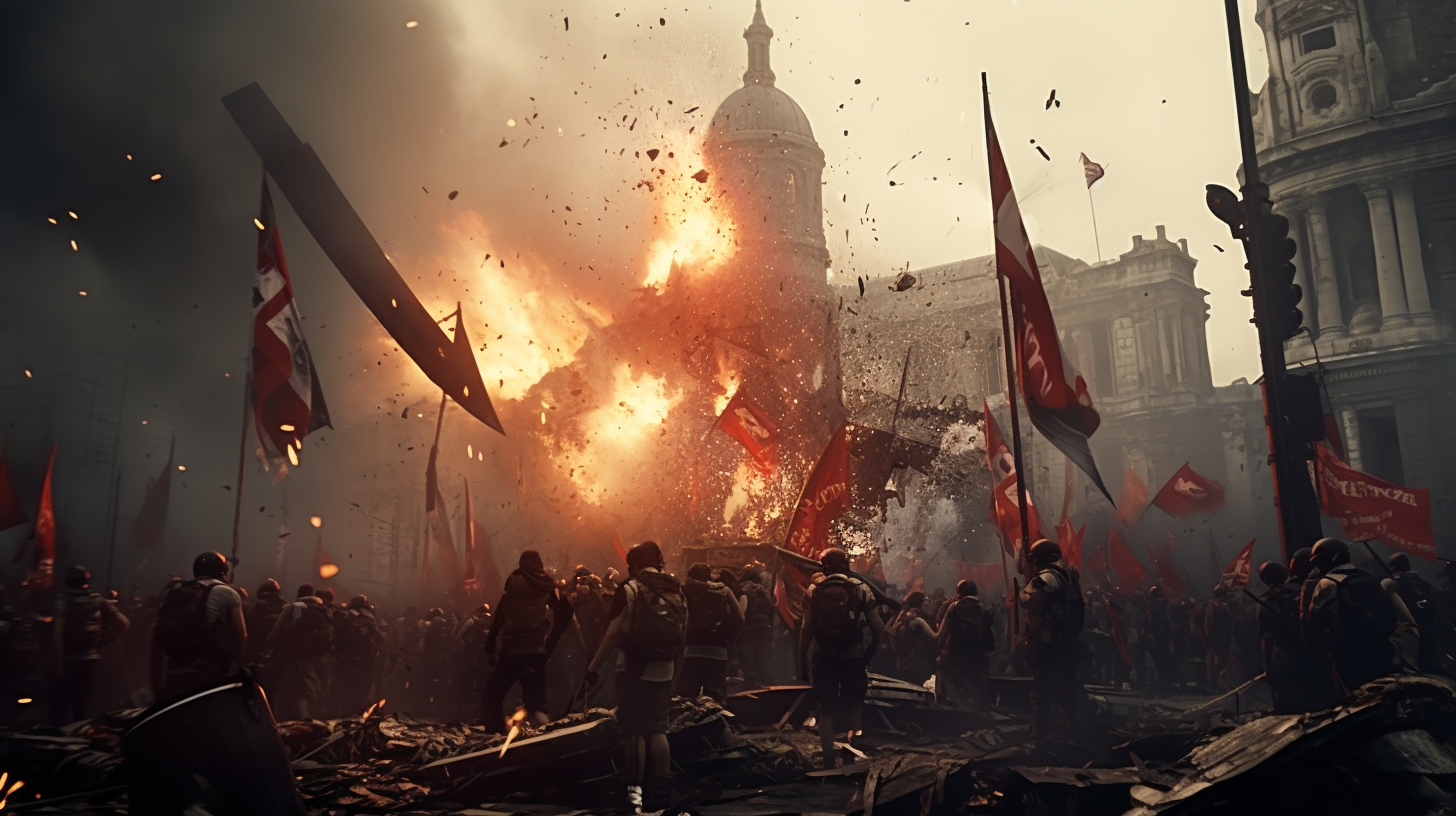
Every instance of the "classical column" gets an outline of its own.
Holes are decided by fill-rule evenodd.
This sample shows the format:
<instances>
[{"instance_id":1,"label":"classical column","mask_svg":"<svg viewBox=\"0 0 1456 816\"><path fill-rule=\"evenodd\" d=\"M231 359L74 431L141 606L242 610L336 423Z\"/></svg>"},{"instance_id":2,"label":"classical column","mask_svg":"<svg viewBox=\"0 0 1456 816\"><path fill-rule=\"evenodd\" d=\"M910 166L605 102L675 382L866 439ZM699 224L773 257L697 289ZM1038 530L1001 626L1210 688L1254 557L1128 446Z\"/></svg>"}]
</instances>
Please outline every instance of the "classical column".
<instances>
[{"instance_id":1,"label":"classical column","mask_svg":"<svg viewBox=\"0 0 1456 816\"><path fill-rule=\"evenodd\" d=\"M1411 315L1423 315L1431 312L1428 283L1424 268L1417 215L1411 180L1406 177L1394 180L1390 186L1399 246L1399 254L1409 308Z\"/></svg>"},{"instance_id":2,"label":"classical column","mask_svg":"<svg viewBox=\"0 0 1456 816\"><path fill-rule=\"evenodd\" d=\"M1313 266L1313 275L1317 296L1318 324L1320 336L1345 336L1348 332L1342 312L1339 288L1335 273L1327 220L1324 207L1320 198L1313 198L1304 211L1311 246L1307 254Z\"/></svg>"},{"instance_id":3,"label":"classical column","mask_svg":"<svg viewBox=\"0 0 1456 816\"><path fill-rule=\"evenodd\" d=\"M1400 266L1399 248L1388 187L1383 183L1365 183L1358 186L1366 198L1368 204L1382 318L1382 328L1410 324L1405 288Z\"/></svg>"}]
</instances>

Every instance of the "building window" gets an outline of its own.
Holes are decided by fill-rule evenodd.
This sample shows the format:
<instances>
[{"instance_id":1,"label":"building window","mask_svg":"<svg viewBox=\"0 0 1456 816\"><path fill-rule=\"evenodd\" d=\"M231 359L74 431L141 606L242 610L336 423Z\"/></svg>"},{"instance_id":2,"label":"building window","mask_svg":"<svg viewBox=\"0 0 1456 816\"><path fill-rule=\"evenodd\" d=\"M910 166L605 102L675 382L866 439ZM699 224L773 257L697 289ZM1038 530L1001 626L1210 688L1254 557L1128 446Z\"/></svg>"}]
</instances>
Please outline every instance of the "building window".
<instances>
[{"instance_id":1,"label":"building window","mask_svg":"<svg viewBox=\"0 0 1456 816\"><path fill-rule=\"evenodd\" d=\"M1338 94L1334 86L1326 81L1314 86L1311 90L1309 96L1312 109L1316 112L1324 112L1335 107L1338 101Z\"/></svg>"},{"instance_id":2,"label":"building window","mask_svg":"<svg viewBox=\"0 0 1456 816\"><path fill-rule=\"evenodd\" d=\"M1305 55L1317 51L1333 49L1336 45L1335 32L1333 26L1326 26L1303 33L1301 38L1302 50Z\"/></svg>"},{"instance_id":3,"label":"building window","mask_svg":"<svg viewBox=\"0 0 1456 816\"><path fill-rule=\"evenodd\" d=\"M1398 427L1393 407L1359 410L1358 418L1360 457L1363 471L1391 483L1404 485L1405 480Z\"/></svg>"},{"instance_id":4,"label":"building window","mask_svg":"<svg viewBox=\"0 0 1456 816\"><path fill-rule=\"evenodd\" d=\"M1116 379L1114 371L1112 334L1109 321L1099 321L1088 327L1091 338L1093 391L1099 397L1113 397L1116 393Z\"/></svg>"}]
</instances>

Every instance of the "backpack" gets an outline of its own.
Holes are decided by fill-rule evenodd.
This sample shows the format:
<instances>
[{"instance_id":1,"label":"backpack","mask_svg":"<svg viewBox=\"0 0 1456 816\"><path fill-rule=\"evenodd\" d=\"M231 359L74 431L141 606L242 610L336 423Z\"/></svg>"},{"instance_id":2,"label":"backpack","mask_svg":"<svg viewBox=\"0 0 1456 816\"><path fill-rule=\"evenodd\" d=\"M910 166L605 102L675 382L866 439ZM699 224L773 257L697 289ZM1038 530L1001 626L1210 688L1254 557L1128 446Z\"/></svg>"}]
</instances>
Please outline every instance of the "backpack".
<instances>
[{"instance_id":1,"label":"backpack","mask_svg":"<svg viewBox=\"0 0 1456 816\"><path fill-rule=\"evenodd\" d=\"M860 647L863 639L863 624L865 611L860 600L856 598L849 578L838 574L828 576L813 588L810 598L810 605L813 640L821 647L836 648Z\"/></svg>"},{"instance_id":2,"label":"backpack","mask_svg":"<svg viewBox=\"0 0 1456 816\"><path fill-rule=\"evenodd\" d=\"M744 624L744 628L772 628L776 608L772 597L765 587L756 583L745 583L742 588L748 600Z\"/></svg>"},{"instance_id":3,"label":"backpack","mask_svg":"<svg viewBox=\"0 0 1456 816\"><path fill-rule=\"evenodd\" d=\"M688 602L687 641L697 645L720 646L726 645L736 633L732 631L735 620L728 605L737 602L729 592L716 591L704 585L691 583L684 588L684 595Z\"/></svg>"},{"instance_id":4,"label":"backpack","mask_svg":"<svg viewBox=\"0 0 1456 816\"><path fill-rule=\"evenodd\" d=\"M321 603L305 603L298 618L293 623L293 631L290 641L296 655L302 657L322 657L332 652L334 648L334 630L329 609Z\"/></svg>"},{"instance_id":5,"label":"backpack","mask_svg":"<svg viewBox=\"0 0 1456 816\"><path fill-rule=\"evenodd\" d=\"M102 617L101 604L106 603L99 594L94 592L83 594L70 594L65 599L65 616L62 633L64 650L67 656L81 655L95 651L100 646L102 635Z\"/></svg>"},{"instance_id":6,"label":"backpack","mask_svg":"<svg viewBox=\"0 0 1456 816\"><path fill-rule=\"evenodd\" d=\"M675 660L686 645L687 604L680 585L674 577L660 572L643 571L632 579L638 590L633 604L629 628L623 634L621 649L631 658L646 661Z\"/></svg>"},{"instance_id":7,"label":"backpack","mask_svg":"<svg viewBox=\"0 0 1456 816\"><path fill-rule=\"evenodd\" d=\"M946 616L945 625L949 627L952 644L974 651L991 651L994 647L994 637L988 615L976 598L962 598L953 602Z\"/></svg>"},{"instance_id":8,"label":"backpack","mask_svg":"<svg viewBox=\"0 0 1456 816\"><path fill-rule=\"evenodd\" d=\"M346 660L369 660L373 655L379 638L376 623L370 616L358 611L345 612L336 631L335 647L339 657Z\"/></svg>"},{"instance_id":9,"label":"backpack","mask_svg":"<svg viewBox=\"0 0 1456 816\"><path fill-rule=\"evenodd\" d=\"M1384 661L1390 661L1392 648L1390 638L1396 623L1390 601L1378 579L1362 571L1336 572L1326 576L1336 583L1337 637L1341 653L1360 654Z\"/></svg>"},{"instance_id":10,"label":"backpack","mask_svg":"<svg viewBox=\"0 0 1456 816\"><path fill-rule=\"evenodd\" d=\"M1085 625L1085 601L1080 586L1080 576L1077 569L1053 565L1047 568L1063 579L1063 589L1048 619L1053 639L1060 642L1071 642L1079 637Z\"/></svg>"},{"instance_id":11,"label":"backpack","mask_svg":"<svg viewBox=\"0 0 1456 816\"><path fill-rule=\"evenodd\" d=\"M204 585L195 580L181 582L170 590L165 597L158 613L154 637L166 656L175 660L191 660L210 650L214 644L214 625L206 622L207 600L215 584Z\"/></svg>"}]
</instances>

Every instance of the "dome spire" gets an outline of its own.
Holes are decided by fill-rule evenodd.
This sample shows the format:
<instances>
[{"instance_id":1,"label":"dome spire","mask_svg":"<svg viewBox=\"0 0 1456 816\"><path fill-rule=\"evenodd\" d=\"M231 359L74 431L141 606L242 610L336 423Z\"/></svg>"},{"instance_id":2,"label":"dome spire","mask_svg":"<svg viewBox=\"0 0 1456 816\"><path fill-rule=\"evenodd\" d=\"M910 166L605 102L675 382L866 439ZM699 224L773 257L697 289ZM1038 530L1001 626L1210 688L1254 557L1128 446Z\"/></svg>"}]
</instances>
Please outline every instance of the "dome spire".
<instances>
[{"instance_id":1,"label":"dome spire","mask_svg":"<svg viewBox=\"0 0 1456 816\"><path fill-rule=\"evenodd\" d=\"M751 25L745 30L743 35L748 44L748 68L743 77L744 85L774 85L775 76L770 67L769 45L774 32L766 23L762 8L762 0L756 0L755 12Z\"/></svg>"}]
</instances>

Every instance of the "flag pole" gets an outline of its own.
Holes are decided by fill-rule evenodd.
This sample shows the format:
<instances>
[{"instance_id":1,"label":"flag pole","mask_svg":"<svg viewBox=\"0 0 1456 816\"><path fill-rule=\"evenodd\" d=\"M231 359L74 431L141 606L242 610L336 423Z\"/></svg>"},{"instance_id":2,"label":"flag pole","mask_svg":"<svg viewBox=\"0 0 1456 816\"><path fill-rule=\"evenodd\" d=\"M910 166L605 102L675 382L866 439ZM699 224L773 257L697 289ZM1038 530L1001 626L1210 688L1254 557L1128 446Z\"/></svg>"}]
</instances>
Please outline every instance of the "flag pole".
<instances>
[{"instance_id":1,"label":"flag pole","mask_svg":"<svg viewBox=\"0 0 1456 816\"><path fill-rule=\"evenodd\" d=\"M1103 260L1100 249L1100 236L1098 230L1095 213L1095 206L1092 194L1091 185L1088 185L1087 190L1091 215L1091 219L1094 232L1094 241L1099 263Z\"/></svg>"},{"instance_id":2,"label":"flag pole","mask_svg":"<svg viewBox=\"0 0 1456 816\"><path fill-rule=\"evenodd\" d=\"M235 502L232 537L231 561L235 566L238 562L238 554L240 546L244 483L245 478L251 395L251 370L245 384L243 399L240 446L235 492Z\"/></svg>"},{"instance_id":3,"label":"flag pole","mask_svg":"<svg viewBox=\"0 0 1456 816\"><path fill-rule=\"evenodd\" d=\"M997 279L1008 387L1007 398L1010 413L1013 460L1015 471L1022 546L1018 560L1019 571L1026 548L1033 542L1029 542L1029 519L1024 475L1022 447L1017 402L1018 385L1015 361L1012 350L1013 336L1011 332L1007 301L1006 283L998 268ZM987 73L981 72L985 120L990 123L989 94L987 84Z\"/></svg>"},{"instance_id":4,"label":"flag pole","mask_svg":"<svg viewBox=\"0 0 1456 816\"><path fill-rule=\"evenodd\" d=\"M896 432L898 419L902 408L908 373L908 368L913 347L913 342L907 349L903 366L901 379L890 431L893 436Z\"/></svg>"}]
</instances>

